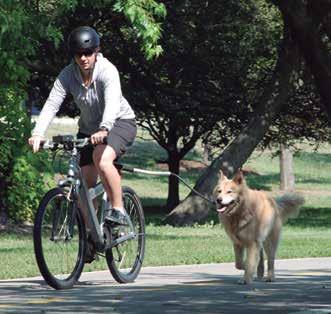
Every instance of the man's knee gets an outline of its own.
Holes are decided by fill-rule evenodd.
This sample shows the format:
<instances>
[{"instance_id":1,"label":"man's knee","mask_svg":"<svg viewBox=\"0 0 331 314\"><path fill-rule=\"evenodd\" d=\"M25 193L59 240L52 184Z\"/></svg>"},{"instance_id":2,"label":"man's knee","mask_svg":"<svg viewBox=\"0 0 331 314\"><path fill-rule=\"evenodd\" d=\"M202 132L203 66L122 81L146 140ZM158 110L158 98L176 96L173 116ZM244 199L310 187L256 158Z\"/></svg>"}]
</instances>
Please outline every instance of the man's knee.
<instances>
[{"instance_id":1,"label":"man's knee","mask_svg":"<svg viewBox=\"0 0 331 314\"><path fill-rule=\"evenodd\" d=\"M97 145L94 150L93 153L93 160L100 170L103 171L107 169L111 166L113 166L113 162L116 158L116 154L114 150L109 146L103 145Z\"/></svg>"}]
</instances>

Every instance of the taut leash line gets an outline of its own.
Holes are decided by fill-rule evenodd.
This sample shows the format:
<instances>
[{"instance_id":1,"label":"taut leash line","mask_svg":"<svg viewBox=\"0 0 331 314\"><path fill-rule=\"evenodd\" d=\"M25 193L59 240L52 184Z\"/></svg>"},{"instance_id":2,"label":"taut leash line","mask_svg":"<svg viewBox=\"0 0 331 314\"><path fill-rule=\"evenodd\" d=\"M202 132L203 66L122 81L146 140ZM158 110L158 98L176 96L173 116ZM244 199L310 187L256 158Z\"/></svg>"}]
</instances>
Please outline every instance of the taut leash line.
<instances>
[{"instance_id":1,"label":"taut leash line","mask_svg":"<svg viewBox=\"0 0 331 314\"><path fill-rule=\"evenodd\" d=\"M208 198L193 188L187 183L178 175L174 173L167 171L154 171L130 167L127 166L116 162L115 165L119 170L121 170L133 173L138 173L150 175L161 176L168 176L166 177L172 176L176 177L187 187L193 192L197 195L210 203L215 204L215 201Z\"/></svg>"}]
</instances>

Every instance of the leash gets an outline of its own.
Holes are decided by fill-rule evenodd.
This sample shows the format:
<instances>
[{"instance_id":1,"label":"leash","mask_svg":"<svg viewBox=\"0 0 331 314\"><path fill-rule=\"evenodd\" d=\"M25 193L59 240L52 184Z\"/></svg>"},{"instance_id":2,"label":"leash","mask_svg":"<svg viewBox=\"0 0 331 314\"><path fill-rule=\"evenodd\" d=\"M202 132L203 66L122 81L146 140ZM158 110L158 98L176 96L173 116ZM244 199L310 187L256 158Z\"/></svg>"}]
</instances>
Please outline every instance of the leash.
<instances>
[{"instance_id":1,"label":"leash","mask_svg":"<svg viewBox=\"0 0 331 314\"><path fill-rule=\"evenodd\" d=\"M118 168L117 169L133 173L137 173L149 175L161 176L165 176L170 177L168 176L173 176L179 179L180 183L181 182L187 187L194 193L203 199L212 204L215 205L215 201L210 199L199 192L193 188L183 179L178 175L174 173L167 171L154 171L143 169L129 167L126 165L115 162L114 161L114 165Z\"/></svg>"}]
</instances>

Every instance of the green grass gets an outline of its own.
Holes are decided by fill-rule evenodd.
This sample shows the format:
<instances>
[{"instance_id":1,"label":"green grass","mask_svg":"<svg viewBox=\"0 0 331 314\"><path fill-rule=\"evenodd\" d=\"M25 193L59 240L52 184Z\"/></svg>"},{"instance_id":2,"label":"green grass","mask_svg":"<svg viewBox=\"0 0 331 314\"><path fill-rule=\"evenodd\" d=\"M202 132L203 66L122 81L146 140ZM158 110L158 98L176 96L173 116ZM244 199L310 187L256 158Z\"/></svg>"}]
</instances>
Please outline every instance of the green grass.
<instances>
[{"instance_id":1,"label":"green grass","mask_svg":"<svg viewBox=\"0 0 331 314\"><path fill-rule=\"evenodd\" d=\"M218 224L216 215L212 214L208 223L191 227L177 228L162 224L162 220L165 215L162 211L165 205L167 196L168 182L167 177L154 177L143 175L124 174L123 184L129 185L139 194L146 209L146 254L143 266L173 265L184 264L229 262L234 260L231 242L225 234L222 226ZM331 248L330 244L331 234L331 168L330 145L326 145L320 150L315 152L306 147L304 152L296 155L294 159L294 167L296 179L296 188L304 194L306 202L298 218L290 220L283 228L282 238L278 253L276 258L290 258L331 256ZM15 278L39 275L34 257L32 239L31 234L23 235L1 232L0 237L0 279ZM279 193L279 163L278 158L273 158L271 152L260 153L256 151L245 166L255 169L260 175L251 175L246 179L251 187L266 190L276 194ZM159 169L156 162L167 159L165 151L151 141L144 141L138 140L123 159L123 163L136 167L147 169ZM192 187L202 171L191 170L180 174ZM85 267L87 271L107 268L105 261L101 260ZM199 160L200 150L194 150L186 159ZM184 185L180 185L180 194L182 199L190 192Z\"/></svg>"},{"instance_id":2,"label":"green grass","mask_svg":"<svg viewBox=\"0 0 331 314\"><path fill-rule=\"evenodd\" d=\"M176 228L169 226L156 225L152 223L148 223L146 230L147 235L146 242L146 253L144 262L144 266L152 266L230 262L234 259L231 242L226 235L221 225L217 224L198 225L193 227ZM331 248L330 244L331 234L331 230L330 226L331 217L330 213L323 218L327 218L329 222L323 224L321 220L317 227L299 219L284 227L280 246L277 257L282 259L289 258L314 257L331 256ZM14 234L1 234L0 251L1 260L0 279L34 276L39 275L33 252L33 248L31 236L25 235L18 236ZM84 270L87 271L108 269L105 260L101 258L100 260L90 265L86 265Z\"/></svg>"}]
</instances>

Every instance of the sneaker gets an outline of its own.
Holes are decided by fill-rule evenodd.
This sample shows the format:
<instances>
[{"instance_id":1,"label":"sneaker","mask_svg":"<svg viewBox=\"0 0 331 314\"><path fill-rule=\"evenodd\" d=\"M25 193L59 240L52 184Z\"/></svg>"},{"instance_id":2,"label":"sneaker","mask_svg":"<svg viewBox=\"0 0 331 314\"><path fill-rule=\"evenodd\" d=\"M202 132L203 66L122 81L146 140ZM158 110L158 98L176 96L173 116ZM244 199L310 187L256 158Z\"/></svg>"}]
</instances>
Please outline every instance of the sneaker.
<instances>
[{"instance_id":1,"label":"sneaker","mask_svg":"<svg viewBox=\"0 0 331 314\"><path fill-rule=\"evenodd\" d=\"M112 210L108 210L105 215L105 222L106 222L117 225L128 226L126 215L119 211L120 210L113 209Z\"/></svg>"}]
</instances>

